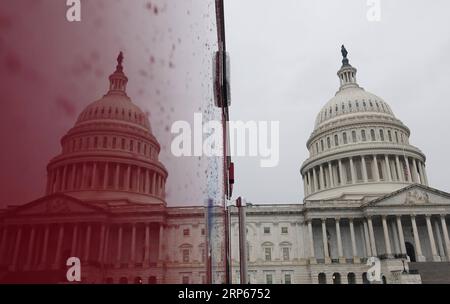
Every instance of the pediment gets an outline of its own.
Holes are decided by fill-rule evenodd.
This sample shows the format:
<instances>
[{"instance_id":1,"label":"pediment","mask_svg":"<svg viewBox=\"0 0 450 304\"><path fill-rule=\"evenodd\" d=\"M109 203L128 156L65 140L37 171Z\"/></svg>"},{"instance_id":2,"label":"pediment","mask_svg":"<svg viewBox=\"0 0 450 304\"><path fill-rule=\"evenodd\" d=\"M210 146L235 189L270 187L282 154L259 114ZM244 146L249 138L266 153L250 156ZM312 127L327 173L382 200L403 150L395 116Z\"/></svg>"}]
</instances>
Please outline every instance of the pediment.
<instances>
[{"instance_id":1,"label":"pediment","mask_svg":"<svg viewBox=\"0 0 450 304\"><path fill-rule=\"evenodd\" d=\"M450 206L450 194L439 190L421 185L416 184L414 185L408 186L395 192L389 194L375 200L368 202L366 206L419 206L446 205Z\"/></svg>"},{"instance_id":2,"label":"pediment","mask_svg":"<svg viewBox=\"0 0 450 304\"><path fill-rule=\"evenodd\" d=\"M66 195L60 194L48 196L39 199L35 201L29 203L18 207L11 211L10 215L15 216L42 215L76 214L101 213L105 212L104 210L96 206L93 206L88 203L84 202L72 197Z\"/></svg>"}]
</instances>

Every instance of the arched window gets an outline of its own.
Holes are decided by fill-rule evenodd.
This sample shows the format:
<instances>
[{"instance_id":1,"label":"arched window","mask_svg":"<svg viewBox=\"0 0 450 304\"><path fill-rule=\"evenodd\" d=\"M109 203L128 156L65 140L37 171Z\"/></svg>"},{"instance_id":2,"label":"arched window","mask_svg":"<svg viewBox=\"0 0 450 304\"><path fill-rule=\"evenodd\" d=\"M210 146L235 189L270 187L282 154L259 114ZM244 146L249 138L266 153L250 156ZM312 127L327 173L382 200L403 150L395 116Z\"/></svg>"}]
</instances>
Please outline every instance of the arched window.
<instances>
[{"instance_id":1,"label":"arched window","mask_svg":"<svg viewBox=\"0 0 450 304\"><path fill-rule=\"evenodd\" d=\"M347 134L345 131L343 134L343 140L344 144L347 144L348 142L347 138Z\"/></svg>"},{"instance_id":2,"label":"arched window","mask_svg":"<svg viewBox=\"0 0 450 304\"><path fill-rule=\"evenodd\" d=\"M121 140L121 149L124 150L125 150L125 140L123 137Z\"/></svg>"},{"instance_id":3,"label":"arched window","mask_svg":"<svg viewBox=\"0 0 450 304\"><path fill-rule=\"evenodd\" d=\"M392 141L392 134L390 130L388 130L388 139L391 143Z\"/></svg>"},{"instance_id":4,"label":"arched window","mask_svg":"<svg viewBox=\"0 0 450 304\"><path fill-rule=\"evenodd\" d=\"M375 132L372 128L370 131L371 136L371 140L374 141L376 140L375 136Z\"/></svg>"},{"instance_id":5,"label":"arched window","mask_svg":"<svg viewBox=\"0 0 450 304\"><path fill-rule=\"evenodd\" d=\"M335 135L334 138L335 146L339 146L339 144L338 135Z\"/></svg>"},{"instance_id":6,"label":"arched window","mask_svg":"<svg viewBox=\"0 0 450 304\"><path fill-rule=\"evenodd\" d=\"M347 277L348 281L348 284L356 284L356 278L355 273L351 273L353 272L349 273L348 273Z\"/></svg>"},{"instance_id":7,"label":"arched window","mask_svg":"<svg viewBox=\"0 0 450 304\"><path fill-rule=\"evenodd\" d=\"M324 143L322 139L321 142L321 151L324 151Z\"/></svg>"},{"instance_id":8,"label":"arched window","mask_svg":"<svg viewBox=\"0 0 450 304\"><path fill-rule=\"evenodd\" d=\"M134 280L134 284L143 284L143 281L141 277L136 277Z\"/></svg>"},{"instance_id":9,"label":"arched window","mask_svg":"<svg viewBox=\"0 0 450 304\"><path fill-rule=\"evenodd\" d=\"M366 135L366 134L365 130L361 130L361 137L363 142L365 142L367 140Z\"/></svg>"},{"instance_id":10,"label":"arched window","mask_svg":"<svg viewBox=\"0 0 450 304\"><path fill-rule=\"evenodd\" d=\"M112 148L115 149L116 147L116 142L117 140L115 136L113 139L112 146Z\"/></svg>"},{"instance_id":11,"label":"arched window","mask_svg":"<svg viewBox=\"0 0 450 304\"><path fill-rule=\"evenodd\" d=\"M98 146L98 137L95 137L94 140L94 148L97 148Z\"/></svg>"},{"instance_id":12,"label":"arched window","mask_svg":"<svg viewBox=\"0 0 450 304\"><path fill-rule=\"evenodd\" d=\"M395 131L395 138L397 144L399 141L398 133L399 132Z\"/></svg>"},{"instance_id":13,"label":"arched window","mask_svg":"<svg viewBox=\"0 0 450 304\"><path fill-rule=\"evenodd\" d=\"M341 284L341 275L338 273L334 273L332 279L333 277L333 284Z\"/></svg>"},{"instance_id":14,"label":"arched window","mask_svg":"<svg viewBox=\"0 0 450 304\"><path fill-rule=\"evenodd\" d=\"M382 141L386 140L384 138L384 132L381 128L380 131L380 140Z\"/></svg>"},{"instance_id":15,"label":"arched window","mask_svg":"<svg viewBox=\"0 0 450 304\"><path fill-rule=\"evenodd\" d=\"M353 130L352 133L352 139L353 143L356 143L357 141L356 131Z\"/></svg>"},{"instance_id":16,"label":"arched window","mask_svg":"<svg viewBox=\"0 0 450 304\"><path fill-rule=\"evenodd\" d=\"M385 276L383 274L382 278L382 282L383 284L387 284L387 280Z\"/></svg>"},{"instance_id":17,"label":"arched window","mask_svg":"<svg viewBox=\"0 0 450 304\"><path fill-rule=\"evenodd\" d=\"M326 274L324 273L319 273L318 278L318 283L321 284L327 284L326 278Z\"/></svg>"},{"instance_id":18,"label":"arched window","mask_svg":"<svg viewBox=\"0 0 450 304\"><path fill-rule=\"evenodd\" d=\"M104 137L103 140L103 148L107 148L107 137Z\"/></svg>"},{"instance_id":19,"label":"arched window","mask_svg":"<svg viewBox=\"0 0 450 304\"><path fill-rule=\"evenodd\" d=\"M327 148L330 149L331 147L331 142L329 137L327 137Z\"/></svg>"}]
</instances>

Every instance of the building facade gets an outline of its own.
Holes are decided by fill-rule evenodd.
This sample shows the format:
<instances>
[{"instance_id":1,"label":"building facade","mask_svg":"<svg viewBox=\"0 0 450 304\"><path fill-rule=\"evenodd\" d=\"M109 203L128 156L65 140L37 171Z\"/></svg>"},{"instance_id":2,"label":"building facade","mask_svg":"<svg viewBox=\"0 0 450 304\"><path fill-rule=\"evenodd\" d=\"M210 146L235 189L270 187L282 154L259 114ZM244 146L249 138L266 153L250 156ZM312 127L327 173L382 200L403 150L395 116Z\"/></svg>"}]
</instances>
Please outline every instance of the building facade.
<instances>
[{"instance_id":1,"label":"building facade","mask_svg":"<svg viewBox=\"0 0 450 304\"><path fill-rule=\"evenodd\" d=\"M306 144L311 156L301 165L305 197L303 204L269 205L246 205L248 283L279 283L283 284L306 283L369 283L367 261L374 257L380 260L380 281L387 283L450 282L450 243L448 233L450 194L429 187L426 171L426 156L409 142L410 130L395 116L387 103L359 86L356 80L356 69L351 66L343 48L343 63L338 73L340 89L318 114L314 130ZM75 125L61 140L62 153L49 162L46 196L22 206L12 206L0 212L0 282L65 282L67 257L79 257L82 264L82 283L205 283L207 258L205 209L201 207L168 207L165 200L165 188L168 172L158 158L161 146L153 135L147 117L126 94L127 78L124 73L120 54L116 70L110 77L110 87L107 94L87 107L80 115ZM239 282L238 218L235 207L230 207L232 281Z\"/></svg>"}]
</instances>

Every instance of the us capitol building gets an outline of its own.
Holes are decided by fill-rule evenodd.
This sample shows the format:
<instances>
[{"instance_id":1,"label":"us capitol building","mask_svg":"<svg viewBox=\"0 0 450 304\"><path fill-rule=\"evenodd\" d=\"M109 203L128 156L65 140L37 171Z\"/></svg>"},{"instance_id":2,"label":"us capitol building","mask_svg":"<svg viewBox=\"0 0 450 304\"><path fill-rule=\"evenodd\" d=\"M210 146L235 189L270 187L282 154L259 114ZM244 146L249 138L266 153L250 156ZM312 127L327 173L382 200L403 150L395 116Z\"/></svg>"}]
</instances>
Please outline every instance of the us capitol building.
<instances>
[{"instance_id":1,"label":"us capitol building","mask_svg":"<svg viewBox=\"0 0 450 304\"><path fill-rule=\"evenodd\" d=\"M450 194L428 187L425 154L409 143L410 130L394 114L388 104L379 97L364 90L356 81L356 68L351 67L344 47L342 65L338 73L340 87L336 94L318 114L313 132L306 143L311 156L300 166L305 196L303 204L273 205L246 205L248 268L248 283L283 283L360 284L369 283L366 262L369 257L379 257L382 283L450 283L450 244L447 225L450 212ZM21 206L12 206L0 211L0 282L12 283L43 282L64 282L67 257L79 257L82 263L82 283L206 283L205 207L168 207L165 200L165 186L169 173L158 159L160 145L152 133L148 119L126 94L127 78L123 71L123 57L119 55L117 69L110 77L110 88L106 95L89 105L79 116L75 125L61 140L62 152L48 163L46 196ZM238 226L236 209L231 207L232 274L234 282L239 282Z\"/></svg>"}]
</instances>

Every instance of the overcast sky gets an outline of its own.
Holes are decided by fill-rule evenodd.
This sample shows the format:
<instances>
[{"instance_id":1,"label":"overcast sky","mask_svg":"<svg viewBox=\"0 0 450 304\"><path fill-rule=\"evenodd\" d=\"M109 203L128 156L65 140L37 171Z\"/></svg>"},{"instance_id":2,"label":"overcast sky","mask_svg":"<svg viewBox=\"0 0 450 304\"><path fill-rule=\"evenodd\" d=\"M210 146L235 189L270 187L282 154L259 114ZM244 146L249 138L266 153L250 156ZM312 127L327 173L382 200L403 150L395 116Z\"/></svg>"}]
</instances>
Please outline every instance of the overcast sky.
<instances>
[{"instance_id":1,"label":"overcast sky","mask_svg":"<svg viewBox=\"0 0 450 304\"><path fill-rule=\"evenodd\" d=\"M280 121L280 164L274 168L260 168L258 158L236 158L236 176L235 195L241 195L254 203L292 203L301 202L303 198L303 188L299 171L301 164L307 157L306 141L312 132L316 115L327 101L333 97L339 87L336 73L341 64L340 45L345 44L349 52L350 63L358 69L357 78L360 86L384 99L392 108L396 116L411 129L411 143L421 149L427 156L427 167L430 186L445 191L450 191L448 151L450 144L446 134L450 128L448 116L450 112L450 34L450 2L445 0L399 0L393 1L381 0L381 21L369 22L367 18L369 7L365 0L317 0L311 1L289 0L278 1L260 0L226 0L227 41L232 63L232 100L231 119Z\"/></svg>"}]
</instances>

